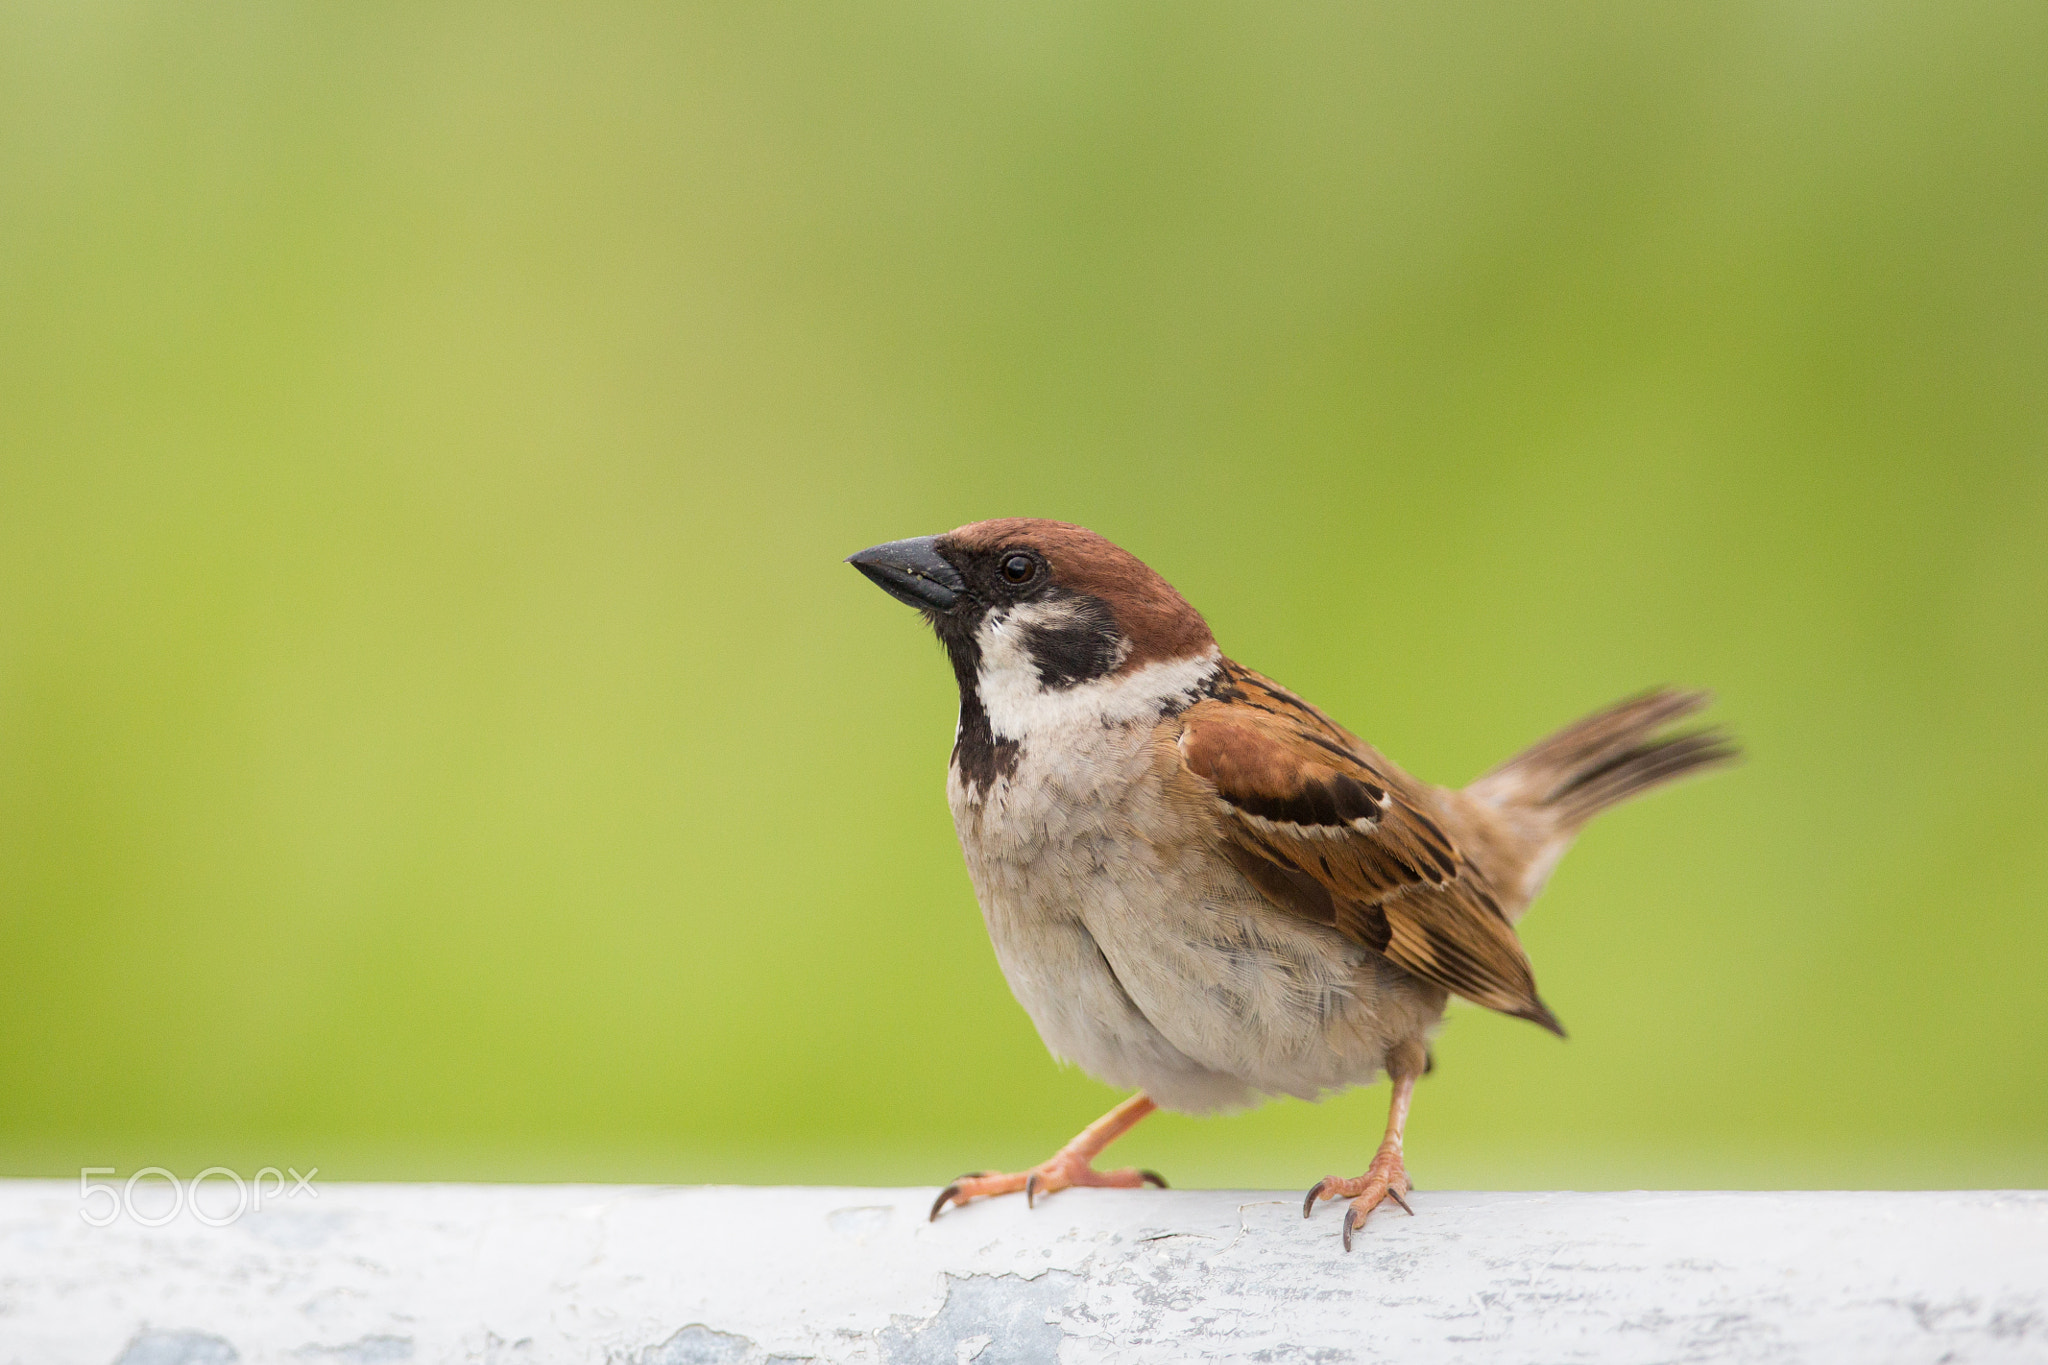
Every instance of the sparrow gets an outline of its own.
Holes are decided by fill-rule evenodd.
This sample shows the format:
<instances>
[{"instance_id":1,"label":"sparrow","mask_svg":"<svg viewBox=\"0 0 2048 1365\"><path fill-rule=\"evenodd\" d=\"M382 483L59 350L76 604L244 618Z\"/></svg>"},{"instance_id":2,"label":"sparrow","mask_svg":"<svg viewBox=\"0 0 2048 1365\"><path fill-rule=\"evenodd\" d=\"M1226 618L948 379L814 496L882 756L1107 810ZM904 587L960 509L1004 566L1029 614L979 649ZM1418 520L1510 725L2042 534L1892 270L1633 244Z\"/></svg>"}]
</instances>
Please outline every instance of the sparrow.
<instances>
[{"instance_id":1,"label":"sparrow","mask_svg":"<svg viewBox=\"0 0 2048 1365\"><path fill-rule=\"evenodd\" d=\"M1021 1190L1029 1201L1068 1187L1165 1185L1152 1171L1094 1169L1102 1149L1158 1107L1205 1115L1287 1095L1311 1100L1388 1075L1393 1086L1384 1138L1363 1175L1320 1179L1303 1199L1306 1218L1321 1200L1347 1199L1342 1245L1384 1200L1410 1209L1402 1138L1417 1080L1432 1067L1429 1046L1452 994L1562 1035L1514 929L1579 830L1597 813L1660 784L1733 760L1738 749L1720 730L1670 731L1710 699L1702 691L1652 690L1570 725L1459 790L1420 782L1298 695L1222 654L1204 618L1149 566L1093 531L1053 520L1001 519L870 547L847 560L890 595L922 612L952 663L961 701L947 779L948 805L1002 974L1053 1055L1132 1095L1029 1172L968 1174L943 1188L930 1211Z\"/></svg>"}]
</instances>

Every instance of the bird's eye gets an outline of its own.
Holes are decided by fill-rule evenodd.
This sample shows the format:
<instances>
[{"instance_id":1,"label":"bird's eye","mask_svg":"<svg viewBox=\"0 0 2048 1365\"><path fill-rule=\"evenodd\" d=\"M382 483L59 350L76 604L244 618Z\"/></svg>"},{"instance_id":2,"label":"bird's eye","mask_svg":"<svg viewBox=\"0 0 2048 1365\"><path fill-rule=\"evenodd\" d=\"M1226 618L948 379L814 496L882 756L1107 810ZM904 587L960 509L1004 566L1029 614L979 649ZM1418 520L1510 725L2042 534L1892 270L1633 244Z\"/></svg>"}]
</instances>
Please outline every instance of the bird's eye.
<instances>
[{"instance_id":1,"label":"bird's eye","mask_svg":"<svg viewBox=\"0 0 2048 1365\"><path fill-rule=\"evenodd\" d=\"M1006 557L1000 565L1000 571L1004 579L1013 584L1022 584L1029 581L1036 571L1036 564L1030 556L1017 552Z\"/></svg>"}]
</instances>

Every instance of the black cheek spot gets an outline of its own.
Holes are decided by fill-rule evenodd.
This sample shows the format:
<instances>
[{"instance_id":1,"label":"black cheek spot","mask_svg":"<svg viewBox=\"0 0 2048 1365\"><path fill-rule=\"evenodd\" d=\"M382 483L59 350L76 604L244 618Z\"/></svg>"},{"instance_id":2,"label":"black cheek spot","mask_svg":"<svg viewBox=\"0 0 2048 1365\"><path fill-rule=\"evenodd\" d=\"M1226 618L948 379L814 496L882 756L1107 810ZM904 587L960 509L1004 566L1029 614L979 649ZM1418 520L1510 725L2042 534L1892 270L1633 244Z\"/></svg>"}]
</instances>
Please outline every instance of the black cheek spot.
<instances>
[{"instance_id":1,"label":"black cheek spot","mask_svg":"<svg viewBox=\"0 0 2048 1365\"><path fill-rule=\"evenodd\" d=\"M1123 657L1123 641L1112 612L1102 600L1082 594L1055 599L1068 609L1064 618L1053 622L1025 626L1021 632L1024 646L1031 657L1041 685L1050 688L1065 688L1103 677L1114 671Z\"/></svg>"}]
</instances>

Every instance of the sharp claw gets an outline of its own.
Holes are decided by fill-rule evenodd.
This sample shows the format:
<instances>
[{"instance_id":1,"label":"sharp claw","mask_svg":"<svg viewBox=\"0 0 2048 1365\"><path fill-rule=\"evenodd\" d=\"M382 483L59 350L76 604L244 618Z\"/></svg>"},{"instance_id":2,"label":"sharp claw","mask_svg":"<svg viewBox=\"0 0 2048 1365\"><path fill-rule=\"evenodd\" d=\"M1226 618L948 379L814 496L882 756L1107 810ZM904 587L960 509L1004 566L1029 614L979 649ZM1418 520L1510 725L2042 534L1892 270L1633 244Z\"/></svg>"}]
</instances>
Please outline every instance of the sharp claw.
<instances>
[{"instance_id":1,"label":"sharp claw","mask_svg":"<svg viewBox=\"0 0 2048 1365\"><path fill-rule=\"evenodd\" d=\"M1169 1188L1168 1183L1163 1176L1153 1170L1140 1170L1142 1180L1159 1188L1164 1189Z\"/></svg>"},{"instance_id":2,"label":"sharp claw","mask_svg":"<svg viewBox=\"0 0 2048 1365\"><path fill-rule=\"evenodd\" d=\"M985 1170L978 1170L961 1173L955 1180L965 1180L985 1177L993 1173Z\"/></svg>"},{"instance_id":3,"label":"sharp claw","mask_svg":"<svg viewBox=\"0 0 2048 1365\"><path fill-rule=\"evenodd\" d=\"M939 1194L931 1208L928 1221L935 1221L948 1202L960 1193L960 1185L956 1182L945 1187Z\"/></svg>"},{"instance_id":4,"label":"sharp claw","mask_svg":"<svg viewBox=\"0 0 2048 1365\"><path fill-rule=\"evenodd\" d=\"M1304 1199L1302 1212L1304 1219L1310 1218L1315 1204L1324 1187L1328 1183L1327 1178L1319 1181L1309 1189Z\"/></svg>"},{"instance_id":5,"label":"sharp claw","mask_svg":"<svg viewBox=\"0 0 2048 1365\"><path fill-rule=\"evenodd\" d=\"M1027 1176L1024 1189L1027 1197L1027 1208L1035 1208L1035 1199L1039 1186L1039 1175L1034 1172Z\"/></svg>"},{"instance_id":6,"label":"sharp claw","mask_svg":"<svg viewBox=\"0 0 2048 1365\"><path fill-rule=\"evenodd\" d=\"M1353 1231L1359 1222L1357 1210L1353 1207L1347 1206L1344 1219L1342 1232L1343 1248L1348 1253L1352 1248Z\"/></svg>"},{"instance_id":7,"label":"sharp claw","mask_svg":"<svg viewBox=\"0 0 2048 1365\"><path fill-rule=\"evenodd\" d=\"M1412 1217L1415 1213L1399 1189L1390 1185L1387 1191L1388 1196L1390 1197Z\"/></svg>"}]
</instances>

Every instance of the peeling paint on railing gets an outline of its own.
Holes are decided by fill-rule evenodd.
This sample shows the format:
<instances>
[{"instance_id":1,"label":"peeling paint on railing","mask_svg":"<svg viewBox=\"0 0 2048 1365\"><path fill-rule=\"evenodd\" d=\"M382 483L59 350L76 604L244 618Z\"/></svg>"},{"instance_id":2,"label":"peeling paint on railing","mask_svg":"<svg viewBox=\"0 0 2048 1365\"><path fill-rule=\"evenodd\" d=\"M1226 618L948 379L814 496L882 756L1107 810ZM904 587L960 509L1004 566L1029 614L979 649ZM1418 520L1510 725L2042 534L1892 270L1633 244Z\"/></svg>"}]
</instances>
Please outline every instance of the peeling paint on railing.
<instances>
[{"instance_id":1,"label":"peeling paint on railing","mask_svg":"<svg viewBox=\"0 0 2048 1365\"><path fill-rule=\"evenodd\" d=\"M217 1227L184 1215L157 1227L81 1220L76 1185L0 1181L0 1365L387 1365L405 1361L617 1365L756 1365L849 1361L1003 1365L1043 1362L1241 1360L1559 1361L1798 1360L2009 1362L2048 1360L2048 1193L1804 1193L1416 1194L1416 1217L1377 1215L1351 1255L1341 1252L1334 1216L1303 1222L1297 1196L1207 1191L1065 1191L1028 1211L1019 1199L977 1204L926 1222L931 1190L321 1185L317 1207L273 1205Z\"/></svg>"}]
</instances>

